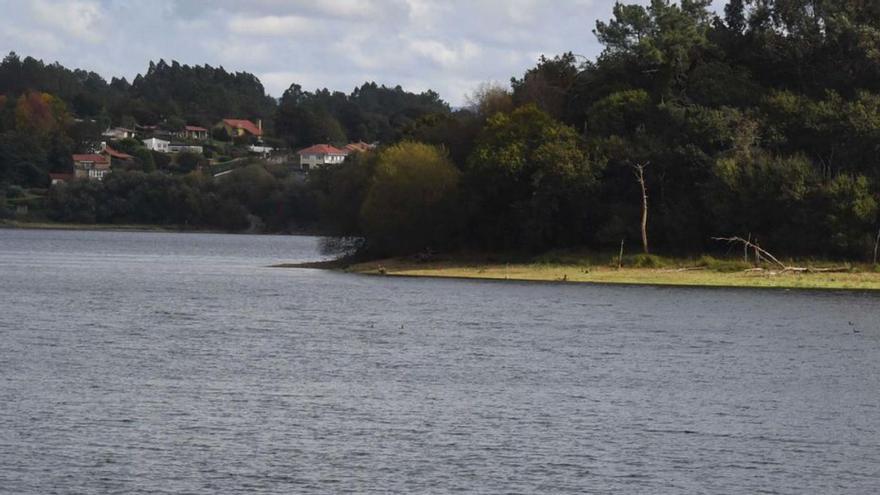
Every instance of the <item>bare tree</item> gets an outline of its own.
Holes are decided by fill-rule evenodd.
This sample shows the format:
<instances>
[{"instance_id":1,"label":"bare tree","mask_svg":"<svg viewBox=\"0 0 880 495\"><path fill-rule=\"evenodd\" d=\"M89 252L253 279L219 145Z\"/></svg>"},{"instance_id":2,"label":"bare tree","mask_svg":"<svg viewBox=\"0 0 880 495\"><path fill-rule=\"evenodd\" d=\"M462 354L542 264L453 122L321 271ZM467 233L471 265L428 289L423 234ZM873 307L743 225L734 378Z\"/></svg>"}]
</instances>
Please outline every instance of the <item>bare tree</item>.
<instances>
[{"instance_id":1,"label":"bare tree","mask_svg":"<svg viewBox=\"0 0 880 495\"><path fill-rule=\"evenodd\" d=\"M875 242L873 254L873 264L877 266L878 260L878 251L880 251L880 230L878 230L878 233Z\"/></svg>"},{"instance_id":2,"label":"bare tree","mask_svg":"<svg viewBox=\"0 0 880 495\"><path fill-rule=\"evenodd\" d=\"M649 249L647 232L648 210L648 201L647 190L644 171L649 164L649 162L644 162L646 163L633 165L635 177L640 186L642 195L641 214L641 222L640 224L643 250L645 254L649 254Z\"/></svg>"},{"instance_id":3,"label":"bare tree","mask_svg":"<svg viewBox=\"0 0 880 495\"><path fill-rule=\"evenodd\" d=\"M466 104L473 112L485 118L487 118L499 112L504 113L512 111L514 107L512 95L509 89L496 82L484 82L477 86L471 94L466 95Z\"/></svg>"}]
</instances>

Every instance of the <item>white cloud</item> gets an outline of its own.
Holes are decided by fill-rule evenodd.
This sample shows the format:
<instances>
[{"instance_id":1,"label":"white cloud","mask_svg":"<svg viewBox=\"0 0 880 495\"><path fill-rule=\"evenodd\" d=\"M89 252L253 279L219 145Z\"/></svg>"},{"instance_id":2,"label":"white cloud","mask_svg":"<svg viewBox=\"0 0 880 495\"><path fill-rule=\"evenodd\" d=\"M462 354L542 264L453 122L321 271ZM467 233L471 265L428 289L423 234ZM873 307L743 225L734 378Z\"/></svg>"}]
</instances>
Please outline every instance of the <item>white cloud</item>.
<instances>
[{"instance_id":1,"label":"white cloud","mask_svg":"<svg viewBox=\"0 0 880 495\"><path fill-rule=\"evenodd\" d=\"M75 0L71 1L54 2L47 0L32 0L31 4L32 10L38 20L46 24L59 29L77 38L90 42L100 42L104 37L102 29L103 14L99 5L95 2Z\"/></svg>"},{"instance_id":2,"label":"white cloud","mask_svg":"<svg viewBox=\"0 0 880 495\"><path fill-rule=\"evenodd\" d=\"M313 22L306 18L294 15L282 16L244 17L235 17L229 21L229 30L238 34L268 36L288 36L302 34L322 29L317 23Z\"/></svg>"},{"instance_id":3,"label":"white cloud","mask_svg":"<svg viewBox=\"0 0 880 495\"><path fill-rule=\"evenodd\" d=\"M61 41L55 36L52 33L36 29L23 29L10 24L0 26L0 44L16 47L24 48L41 53L53 53L58 51L62 46Z\"/></svg>"},{"instance_id":4,"label":"white cloud","mask_svg":"<svg viewBox=\"0 0 880 495\"><path fill-rule=\"evenodd\" d=\"M479 46L468 41L459 42L457 46L450 47L439 41L433 40L417 39L409 42L409 48L416 54L434 61L437 64L445 68L450 68L478 57L481 53Z\"/></svg>"}]
</instances>

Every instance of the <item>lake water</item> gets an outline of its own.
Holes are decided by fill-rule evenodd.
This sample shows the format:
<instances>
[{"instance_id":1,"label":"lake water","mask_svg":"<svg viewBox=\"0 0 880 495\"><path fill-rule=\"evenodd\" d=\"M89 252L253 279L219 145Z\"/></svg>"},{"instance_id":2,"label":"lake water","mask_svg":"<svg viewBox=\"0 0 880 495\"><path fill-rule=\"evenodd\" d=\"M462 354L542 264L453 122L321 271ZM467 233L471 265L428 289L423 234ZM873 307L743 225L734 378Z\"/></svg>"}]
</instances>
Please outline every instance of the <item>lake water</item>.
<instances>
[{"instance_id":1,"label":"lake water","mask_svg":"<svg viewBox=\"0 0 880 495\"><path fill-rule=\"evenodd\" d=\"M417 493L421 492L542 493L875 493L880 491L880 296L861 293L652 288L365 277L317 270L268 268L272 263L320 259L315 238L229 235L0 230L0 493Z\"/></svg>"}]
</instances>

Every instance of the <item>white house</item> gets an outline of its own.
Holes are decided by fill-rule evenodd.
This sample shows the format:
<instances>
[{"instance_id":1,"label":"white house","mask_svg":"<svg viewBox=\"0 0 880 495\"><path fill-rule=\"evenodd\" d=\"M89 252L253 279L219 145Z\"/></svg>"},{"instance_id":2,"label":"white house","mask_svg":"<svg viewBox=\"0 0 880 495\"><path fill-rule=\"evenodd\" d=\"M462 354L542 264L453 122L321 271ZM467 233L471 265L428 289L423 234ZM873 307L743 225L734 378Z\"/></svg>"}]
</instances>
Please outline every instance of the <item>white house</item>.
<instances>
[{"instance_id":1,"label":"white house","mask_svg":"<svg viewBox=\"0 0 880 495\"><path fill-rule=\"evenodd\" d=\"M297 152L299 159L300 165L303 170L309 170L316 167L342 163L349 152L338 149L331 145L325 144L317 144L301 150Z\"/></svg>"},{"instance_id":2,"label":"white house","mask_svg":"<svg viewBox=\"0 0 880 495\"><path fill-rule=\"evenodd\" d=\"M150 138L143 140L143 142L146 148L152 151L156 151L164 153L168 153L169 149L170 141L164 140L157 138Z\"/></svg>"},{"instance_id":3,"label":"white house","mask_svg":"<svg viewBox=\"0 0 880 495\"><path fill-rule=\"evenodd\" d=\"M167 146L167 151L171 153L186 152L201 154L203 153L203 146L199 145L193 145L178 143L173 143L168 145Z\"/></svg>"},{"instance_id":4,"label":"white house","mask_svg":"<svg viewBox=\"0 0 880 495\"><path fill-rule=\"evenodd\" d=\"M274 148L269 146L261 145L249 145L248 148L249 152L260 155L264 157L268 157L274 150Z\"/></svg>"},{"instance_id":5,"label":"white house","mask_svg":"<svg viewBox=\"0 0 880 495\"><path fill-rule=\"evenodd\" d=\"M135 137L135 132L134 130L122 127L116 127L107 130L102 133L102 136L111 139L115 140Z\"/></svg>"}]
</instances>

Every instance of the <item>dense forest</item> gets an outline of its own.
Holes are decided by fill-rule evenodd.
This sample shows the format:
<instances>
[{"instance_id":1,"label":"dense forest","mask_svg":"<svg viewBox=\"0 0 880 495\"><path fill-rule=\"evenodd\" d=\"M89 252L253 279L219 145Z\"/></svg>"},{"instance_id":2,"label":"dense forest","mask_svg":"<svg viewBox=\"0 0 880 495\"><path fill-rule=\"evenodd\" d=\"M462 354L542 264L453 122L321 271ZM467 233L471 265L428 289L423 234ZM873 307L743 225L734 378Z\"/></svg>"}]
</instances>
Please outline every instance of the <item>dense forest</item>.
<instances>
[{"instance_id":1,"label":"dense forest","mask_svg":"<svg viewBox=\"0 0 880 495\"><path fill-rule=\"evenodd\" d=\"M410 253L427 250L538 251L569 247L612 248L622 241L648 251L692 253L723 249L713 236L748 236L777 253L864 259L872 256L880 219L880 3L857 0L730 0L719 13L711 11L709 0L652 0L647 6L616 3L612 19L598 21L593 32L605 49L592 61L570 52L546 57L505 86L488 84L475 89L467 108L454 111L433 92L416 94L367 82L349 94L324 90L309 92L294 84L275 103L253 75L160 62L130 83L10 55L0 65L0 182L34 186L88 140L76 128L88 117L115 124L176 121L210 125L212 120L232 115L263 119L279 140L294 149L317 142L380 141L379 149L311 173L305 182L296 182L287 171L253 163L224 184L199 175L136 171L111 174L103 183L71 184L50 193L50 209L59 220L210 225L232 230L257 223L273 231L305 226L340 235L362 236L371 255Z\"/></svg>"},{"instance_id":2,"label":"dense forest","mask_svg":"<svg viewBox=\"0 0 880 495\"><path fill-rule=\"evenodd\" d=\"M594 31L605 50L593 61L569 53L542 59L508 87L482 87L474 96L472 111L422 118L408 130L407 139L436 145L457 172L444 189L456 207L437 228L451 233L439 239L416 227L434 206L448 212L449 205L402 183L392 186L381 182L405 180L393 174L379 174L383 167L397 167L380 152L373 161L353 161L340 167L367 171L332 171L350 192L345 197L364 201L359 208L337 209L338 224L363 234L374 249L383 253L429 246L442 249L539 250L572 246L613 247L622 241L642 249L641 227L644 213L646 249L685 254L721 248L712 236L749 236L775 251L790 254L870 259L877 235L880 172L880 3L854 0L731 0L719 14L709 11L709 0L652 1L647 6L616 4L610 21L598 21ZM401 197L386 204L408 205L401 213L378 215L386 225L376 226L369 198L379 186ZM351 177L365 177L358 185L350 184Z\"/></svg>"}]
</instances>

